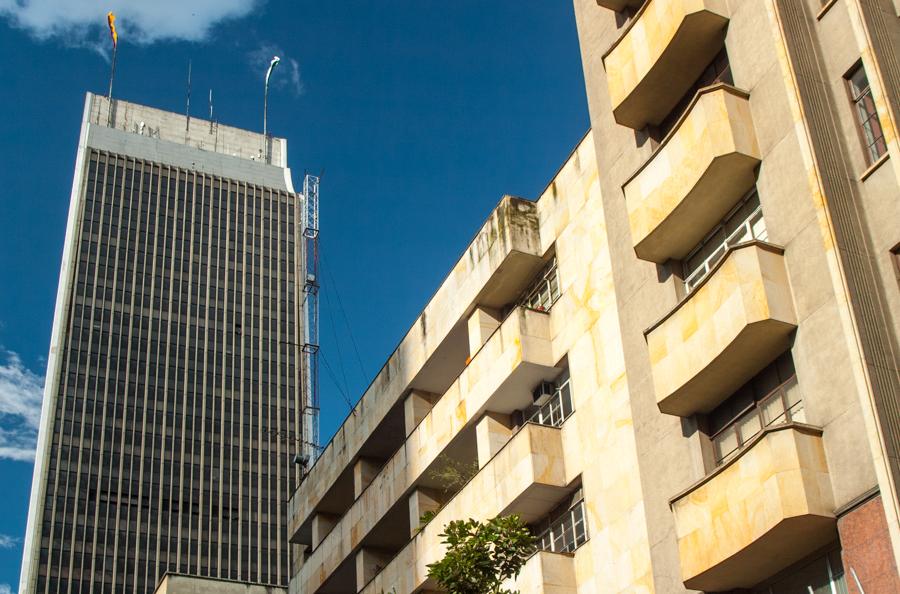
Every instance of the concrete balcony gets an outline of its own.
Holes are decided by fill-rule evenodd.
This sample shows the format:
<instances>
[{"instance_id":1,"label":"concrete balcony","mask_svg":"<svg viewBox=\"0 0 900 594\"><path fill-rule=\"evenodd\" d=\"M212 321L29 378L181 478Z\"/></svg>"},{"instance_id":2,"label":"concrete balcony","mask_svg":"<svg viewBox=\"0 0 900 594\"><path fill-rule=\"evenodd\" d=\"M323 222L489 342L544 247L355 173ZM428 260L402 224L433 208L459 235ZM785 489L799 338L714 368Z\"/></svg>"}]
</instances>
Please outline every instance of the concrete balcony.
<instances>
[{"instance_id":1,"label":"concrete balcony","mask_svg":"<svg viewBox=\"0 0 900 594\"><path fill-rule=\"evenodd\" d=\"M619 12L626 8L637 8L642 4L643 0L596 0L598 6L605 7L605 8Z\"/></svg>"},{"instance_id":2,"label":"concrete balcony","mask_svg":"<svg viewBox=\"0 0 900 594\"><path fill-rule=\"evenodd\" d=\"M429 476L438 463L441 453L463 451L474 442L475 422L487 411L508 414L531 403L531 388L541 381L553 379L561 371L554 367L550 342L550 322L548 314L517 307L503 322L474 356L469 364L412 432L403 446L391 457L343 516L334 520L334 526L315 549L301 570L300 577L306 592L339 592L352 582L353 554L362 547L377 549L399 548L409 542L408 519L408 497L417 488L437 488Z\"/></svg>"},{"instance_id":3,"label":"concrete balcony","mask_svg":"<svg viewBox=\"0 0 900 594\"><path fill-rule=\"evenodd\" d=\"M769 428L752 440L738 456L672 500L684 584L687 589L718 592L750 588L834 540L837 534L831 485L820 430L806 425L789 424Z\"/></svg>"},{"instance_id":4,"label":"concrete balcony","mask_svg":"<svg viewBox=\"0 0 900 594\"><path fill-rule=\"evenodd\" d=\"M292 541L307 544L311 543L311 525L314 514L342 515L355 500L354 463L361 459L386 460L401 446L405 436L403 398L411 389L439 395L449 387L465 367L470 348L467 327L467 317L476 307L503 308L518 298L528 282L543 265L536 204L506 195L501 201L360 399L354 410L327 445L295 493L290 528Z\"/></svg>"},{"instance_id":5,"label":"concrete balcony","mask_svg":"<svg viewBox=\"0 0 900 594\"><path fill-rule=\"evenodd\" d=\"M516 580L507 582L503 587L525 593L552 594L577 594L574 558L571 553L557 553L545 551L539 551L526 562Z\"/></svg>"},{"instance_id":6,"label":"concrete balcony","mask_svg":"<svg viewBox=\"0 0 900 594\"><path fill-rule=\"evenodd\" d=\"M427 565L441 559L446 551L439 535L451 520L461 518L487 519L499 515L519 514L527 522L534 521L549 512L567 492L566 475L562 446L561 429L527 423L437 514L361 591L366 594L378 594L395 590L399 593L415 592L422 588L433 588L427 577Z\"/></svg>"},{"instance_id":7,"label":"concrete balcony","mask_svg":"<svg viewBox=\"0 0 900 594\"><path fill-rule=\"evenodd\" d=\"M687 417L699 412L708 412L788 347L789 336L797 324L781 248L757 241L734 246L701 283L668 314L645 332L648 345L658 408L664 413Z\"/></svg>"},{"instance_id":8,"label":"concrete balcony","mask_svg":"<svg viewBox=\"0 0 900 594\"><path fill-rule=\"evenodd\" d=\"M639 258L662 264L669 259L683 259L704 236L755 184L754 170L761 158L755 135L747 94L728 85L718 84L700 91L680 120L651 157L623 186L635 251Z\"/></svg>"},{"instance_id":9,"label":"concrete balcony","mask_svg":"<svg viewBox=\"0 0 900 594\"><path fill-rule=\"evenodd\" d=\"M648 124L659 124L672 109L722 47L728 16L725 0L647 0L620 37L603 58L607 76L614 117L618 123L636 129L642 129Z\"/></svg>"}]
</instances>

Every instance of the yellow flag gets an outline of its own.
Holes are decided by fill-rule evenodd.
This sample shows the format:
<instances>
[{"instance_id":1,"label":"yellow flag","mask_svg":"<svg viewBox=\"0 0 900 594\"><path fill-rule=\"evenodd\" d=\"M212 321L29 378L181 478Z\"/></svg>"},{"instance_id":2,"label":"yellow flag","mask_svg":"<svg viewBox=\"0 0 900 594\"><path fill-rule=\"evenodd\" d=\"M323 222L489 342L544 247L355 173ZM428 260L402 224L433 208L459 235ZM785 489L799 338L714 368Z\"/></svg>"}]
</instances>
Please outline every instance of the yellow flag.
<instances>
[{"instance_id":1,"label":"yellow flag","mask_svg":"<svg viewBox=\"0 0 900 594\"><path fill-rule=\"evenodd\" d=\"M113 45L115 49L117 46L117 33L115 25L115 20L116 18L113 12L109 12L107 16L108 24Z\"/></svg>"}]
</instances>

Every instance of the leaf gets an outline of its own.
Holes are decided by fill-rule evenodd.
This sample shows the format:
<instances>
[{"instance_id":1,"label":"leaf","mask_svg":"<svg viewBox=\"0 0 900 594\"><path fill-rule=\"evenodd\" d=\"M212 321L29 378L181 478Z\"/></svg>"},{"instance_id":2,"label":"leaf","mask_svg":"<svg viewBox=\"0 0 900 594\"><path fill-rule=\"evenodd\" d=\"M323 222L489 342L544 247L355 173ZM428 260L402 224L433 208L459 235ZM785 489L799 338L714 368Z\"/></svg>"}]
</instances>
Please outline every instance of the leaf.
<instances>
[{"instance_id":1,"label":"leaf","mask_svg":"<svg viewBox=\"0 0 900 594\"><path fill-rule=\"evenodd\" d=\"M534 551L534 538L518 516L513 515L480 522L472 519L451 521L440 535L448 551L441 561L428 565L428 576L438 582L441 587L451 594L518 594L517 592L500 589L501 584L508 579L516 577L524 564Z\"/></svg>"}]
</instances>

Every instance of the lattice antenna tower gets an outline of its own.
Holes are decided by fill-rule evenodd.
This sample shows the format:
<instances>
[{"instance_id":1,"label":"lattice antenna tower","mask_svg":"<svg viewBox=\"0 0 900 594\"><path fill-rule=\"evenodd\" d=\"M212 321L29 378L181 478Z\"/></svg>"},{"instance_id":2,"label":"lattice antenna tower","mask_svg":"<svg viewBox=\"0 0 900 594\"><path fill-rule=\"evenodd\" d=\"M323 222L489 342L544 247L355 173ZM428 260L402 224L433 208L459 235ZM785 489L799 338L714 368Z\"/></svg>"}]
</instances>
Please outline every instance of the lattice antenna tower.
<instances>
[{"instance_id":1,"label":"lattice antenna tower","mask_svg":"<svg viewBox=\"0 0 900 594\"><path fill-rule=\"evenodd\" d=\"M302 217L302 243L301 268L303 283L302 310L304 339L302 347L302 407L301 412L302 432L301 453L311 466L320 452L319 433L319 375L318 371L319 325L318 241L319 221L319 177L306 173L303 184Z\"/></svg>"}]
</instances>

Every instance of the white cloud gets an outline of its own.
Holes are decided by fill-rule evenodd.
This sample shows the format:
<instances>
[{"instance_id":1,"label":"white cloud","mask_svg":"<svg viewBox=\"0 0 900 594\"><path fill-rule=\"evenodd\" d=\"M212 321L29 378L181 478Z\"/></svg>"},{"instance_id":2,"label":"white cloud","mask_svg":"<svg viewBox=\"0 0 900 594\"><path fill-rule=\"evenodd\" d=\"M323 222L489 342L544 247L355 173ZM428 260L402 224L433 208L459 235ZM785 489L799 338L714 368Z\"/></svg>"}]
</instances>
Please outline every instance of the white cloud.
<instances>
[{"instance_id":1,"label":"white cloud","mask_svg":"<svg viewBox=\"0 0 900 594\"><path fill-rule=\"evenodd\" d=\"M250 66L262 80L273 56L279 56L282 60L270 79L270 88L287 88L297 97L305 91L301 76L299 62L295 59L286 55L280 46L266 42L247 54L247 59Z\"/></svg>"},{"instance_id":2,"label":"white cloud","mask_svg":"<svg viewBox=\"0 0 900 594\"><path fill-rule=\"evenodd\" d=\"M12 594L12 590L10 586L7 584L0 584L0 594Z\"/></svg>"},{"instance_id":3,"label":"white cloud","mask_svg":"<svg viewBox=\"0 0 900 594\"><path fill-rule=\"evenodd\" d=\"M163 40L203 41L208 37L212 29L221 22L247 16L263 0L0 0L0 15L7 17L12 25L25 30L40 40L56 38L66 43L93 46L107 34L106 13L111 10L117 17L116 24L120 42L147 44Z\"/></svg>"},{"instance_id":4,"label":"white cloud","mask_svg":"<svg viewBox=\"0 0 900 594\"><path fill-rule=\"evenodd\" d=\"M20 543L21 539L19 538L4 534L0 534L0 549L10 549L16 547Z\"/></svg>"},{"instance_id":5,"label":"white cloud","mask_svg":"<svg viewBox=\"0 0 900 594\"><path fill-rule=\"evenodd\" d=\"M43 392L43 378L24 366L19 356L15 353L0 349L0 356L4 357L0 365L0 458L27 461L33 460L37 433L40 417Z\"/></svg>"}]
</instances>

